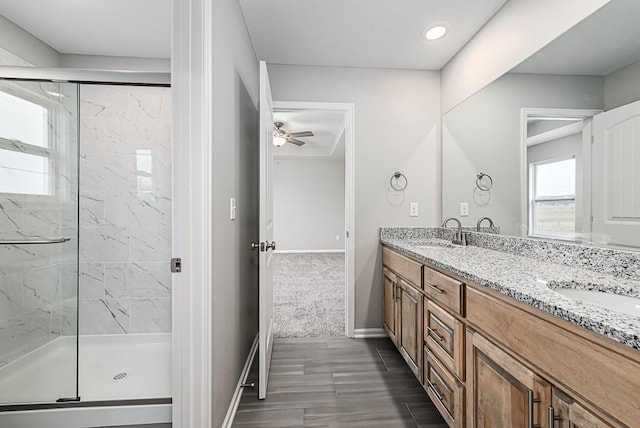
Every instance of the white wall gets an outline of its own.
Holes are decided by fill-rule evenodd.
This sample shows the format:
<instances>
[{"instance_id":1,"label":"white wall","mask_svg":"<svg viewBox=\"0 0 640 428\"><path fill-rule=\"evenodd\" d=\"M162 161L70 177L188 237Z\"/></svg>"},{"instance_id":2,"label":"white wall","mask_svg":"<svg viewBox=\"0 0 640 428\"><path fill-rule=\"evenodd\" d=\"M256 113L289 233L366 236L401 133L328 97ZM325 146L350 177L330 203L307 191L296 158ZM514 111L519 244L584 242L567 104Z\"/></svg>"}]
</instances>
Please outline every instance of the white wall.
<instances>
[{"instance_id":1,"label":"white wall","mask_svg":"<svg viewBox=\"0 0 640 428\"><path fill-rule=\"evenodd\" d=\"M640 99L640 61L613 73L605 77L604 82L604 94L605 110L610 110Z\"/></svg>"},{"instance_id":2,"label":"white wall","mask_svg":"<svg viewBox=\"0 0 640 428\"><path fill-rule=\"evenodd\" d=\"M0 47L20 58L35 66L42 67L57 67L59 60L57 51L20 27L0 15ZM2 64L5 65L19 65L17 64Z\"/></svg>"},{"instance_id":3,"label":"white wall","mask_svg":"<svg viewBox=\"0 0 640 428\"><path fill-rule=\"evenodd\" d=\"M604 102L602 78L585 76L560 76L517 74L507 74L471 97L444 116L443 122L442 191L443 200L442 217L459 217L459 202L469 202L469 217L462 218L463 226L475 226L478 219L489 215L501 229L502 234L517 235L522 234L521 215L521 161L522 157L521 136L521 108L582 108L601 109ZM476 175L480 171L492 176L494 183L492 192L478 192L475 187Z\"/></svg>"},{"instance_id":4,"label":"white wall","mask_svg":"<svg viewBox=\"0 0 640 428\"><path fill-rule=\"evenodd\" d=\"M442 93L441 106L443 112L447 112L468 97L505 73L611 0L588 0L560 2L556 0L510 0L454 57L442 70Z\"/></svg>"},{"instance_id":5,"label":"white wall","mask_svg":"<svg viewBox=\"0 0 640 428\"><path fill-rule=\"evenodd\" d=\"M269 65L274 100L283 101L342 102L355 104L355 245L356 306L355 311L355 328L375 328L382 326L382 277L378 230L382 226L423 226L436 224L440 221L439 143L440 138L439 79L439 72L377 69ZM403 192L391 191L388 180L396 170L404 173L408 179L408 188ZM409 202L418 202L420 206L420 217L409 217Z\"/></svg>"},{"instance_id":6,"label":"white wall","mask_svg":"<svg viewBox=\"0 0 640 428\"><path fill-rule=\"evenodd\" d=\"M294 251L299 250L344 250L345 212L345 176L344 159L313 160L309 159L281 159L274 161L273 179L274 213L274 234L278 250Z\"/></svg>"}]
</instances>

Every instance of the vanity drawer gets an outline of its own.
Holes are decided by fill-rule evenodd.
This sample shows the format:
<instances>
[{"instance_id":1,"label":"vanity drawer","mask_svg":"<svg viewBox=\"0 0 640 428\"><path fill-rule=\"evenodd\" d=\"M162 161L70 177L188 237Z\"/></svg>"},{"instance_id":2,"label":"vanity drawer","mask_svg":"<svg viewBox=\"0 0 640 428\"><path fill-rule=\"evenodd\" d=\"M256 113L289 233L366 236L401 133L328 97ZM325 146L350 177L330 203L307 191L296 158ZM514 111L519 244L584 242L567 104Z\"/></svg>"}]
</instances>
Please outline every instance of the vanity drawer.
<instances>
[{"instance_id":1,"label":"vanity drawer","mask_svg":"<svg viewBox=\"0 0 640 428\"><path fill-rule=\"evenodd\" d=\"M383 247L383 264L390 269L407 280L415 286L420 287L422 283L422 278L421 269L422 265L386 247Z\"/></svg>"},{"instance_id":2,"label":"vanity drawer","mask_svg":"<svg viewBox=\"0 0 640 428\"><path fill-rule=\"evenodd\" d=\"M443 274L425 266L424 269L424 281L423 288L425 293L433 300L456 313L462 315L462 309L463 283Z\"/></svg>"},{"instance_id":3,"label":"vanity drawer","mask_svg":"<svg viewBox=\"0 0 640 428\"><path fill-rule=\"evenodd\" d=\"M425 298L424 303L425 312L424 315L424 341L431 353L436 356L443 365L452 373L456 375L459 379L464 380L464 340L465 336L464 331L464 324L445 311L438 305L432 301Z\"/></svg>"},{"instance_id":4,"label":"vanity drawer","mask_svg":"<svg viewBox=\"0 0 640 428\"><path fill-rule=\"evenodd\" d=\"M424 352L424 388L431 399L449 426L450 427L464 427L464 386L458 383L455 379L438 361L425 347Z\"/></svg>"}]
</instances>

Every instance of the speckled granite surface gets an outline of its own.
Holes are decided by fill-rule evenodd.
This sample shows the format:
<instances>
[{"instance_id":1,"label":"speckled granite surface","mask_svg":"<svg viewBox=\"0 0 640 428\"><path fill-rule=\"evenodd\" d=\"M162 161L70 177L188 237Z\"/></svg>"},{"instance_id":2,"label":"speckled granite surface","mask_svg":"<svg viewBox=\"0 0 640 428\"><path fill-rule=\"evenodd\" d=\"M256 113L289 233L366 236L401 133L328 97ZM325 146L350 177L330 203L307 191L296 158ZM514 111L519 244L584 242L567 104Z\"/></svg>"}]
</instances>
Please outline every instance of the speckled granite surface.
<instances>
[{"instance_id":1,"label":"speckled granite surface","mask_svg":"<svg viewBox=\"0 0 640 428\"><path fill-rule=\"evenodd\" d=\"M566 288L579 288L607 290L635 297L640 297L640 281L622 277L615 277L607 270L600 272L582 267L573 267L550 261L471 245L465 247L448 245L448 241L438 239L439 232L435 229L425 229L424 234L407 232L396 234L381 231L381 242L411 257L427 262L511 297L610 338L640 351L640 316L633 316L620 313L598 306L563 296L545 284L549 283L556 288L560 284ZM425 247L418 246L426 243L432 245ZM594 264L584 263L590 267Z\"/></svg>"}]
</instances>

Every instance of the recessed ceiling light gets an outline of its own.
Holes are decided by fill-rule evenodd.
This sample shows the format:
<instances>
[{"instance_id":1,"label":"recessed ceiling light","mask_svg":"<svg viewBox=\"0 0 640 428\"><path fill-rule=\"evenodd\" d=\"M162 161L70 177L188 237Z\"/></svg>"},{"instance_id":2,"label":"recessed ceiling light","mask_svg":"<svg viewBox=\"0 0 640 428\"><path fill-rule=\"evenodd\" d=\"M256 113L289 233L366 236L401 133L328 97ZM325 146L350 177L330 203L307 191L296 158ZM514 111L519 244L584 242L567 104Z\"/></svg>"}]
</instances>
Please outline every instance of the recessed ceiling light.
<instances>
[{"instance_id":1,"label":"recessed ceiling light","mask_svg":"<svg viewBox=\"0 0 640 428\"><path fill-rule=\"evenodd\" d=\"M441 25L437 25L428 29L425 33L425 38L429 40L436 40L441 38L446 34L447 30L445 26Z\"/></svg>"}]
</instances>

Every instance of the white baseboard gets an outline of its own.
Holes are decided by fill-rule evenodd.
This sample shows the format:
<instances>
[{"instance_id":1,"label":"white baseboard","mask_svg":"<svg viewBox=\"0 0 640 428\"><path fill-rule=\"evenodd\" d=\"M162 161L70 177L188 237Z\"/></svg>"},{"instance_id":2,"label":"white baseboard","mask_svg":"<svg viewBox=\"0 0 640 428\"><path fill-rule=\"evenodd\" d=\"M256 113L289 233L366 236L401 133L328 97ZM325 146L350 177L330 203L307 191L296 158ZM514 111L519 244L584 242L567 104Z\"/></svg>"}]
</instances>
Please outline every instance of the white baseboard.
<instances>
[{"instance_id":1,"label":"white baseboard","mask_svg":"<svg viewBox=\"0 0 640 428\"><path fill-rule=\"evenodd\" d=\"M274 253L277 254L296 254L319 253L345 253L345 249L324 249L320 250L275 250Z\"/></svg>"},{"instance_id":2,"label":"white baseboard","mask_svg":"<svg viewBox=\"0 0 640 428\"><path fill-rule=\"evenodd\" d=\"M383 328L363 328L359 329L354 329L354 338L379 338L388 337L388 335Z\"/></svg>"},{"instance_id":3,"label":"white baseboard","mask_svg":"<svg viewBox=\"0 0 640 428\"><path fill-rule=\"evenodd\" d=\"M229 428L232 426L241 397L243 390L242 384L246 382L252 363L258 347L259 340L259 336L257 333L253 343L242 371L240 377L226 415L222 425L223 428Z\"/></svg>"}]
</instances>

